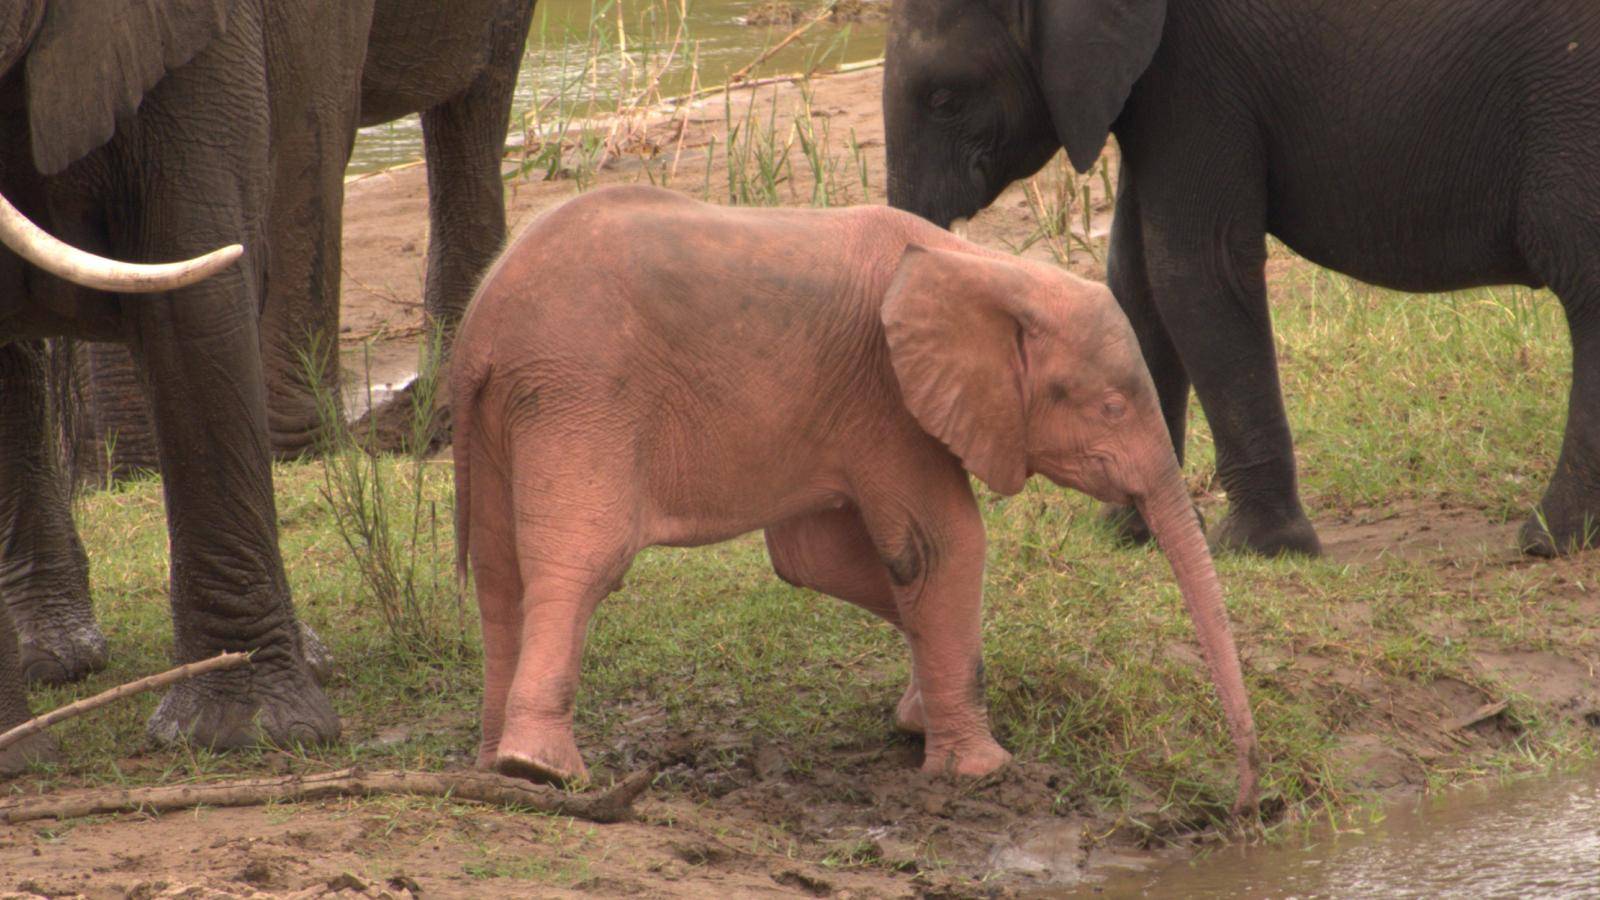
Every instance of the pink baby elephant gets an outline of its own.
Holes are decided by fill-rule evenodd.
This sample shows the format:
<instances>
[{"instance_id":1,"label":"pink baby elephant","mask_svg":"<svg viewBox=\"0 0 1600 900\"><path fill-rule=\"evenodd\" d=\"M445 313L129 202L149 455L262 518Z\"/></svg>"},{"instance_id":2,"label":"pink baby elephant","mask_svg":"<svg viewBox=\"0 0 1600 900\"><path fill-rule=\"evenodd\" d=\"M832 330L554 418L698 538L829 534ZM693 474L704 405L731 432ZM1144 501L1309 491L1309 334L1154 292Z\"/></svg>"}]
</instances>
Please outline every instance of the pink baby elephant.
<instances>
[{"instance_id":1,"label":"pink baby elephant","mask_svg":"<svg viewBox=\"0 0 1600 900\"><path fill-rule=\"evenodd\" d=\"M1136 504L1172 563L1238 751L1239 809L1254 805L1257 776L1255 731L1219 585L1134 334L1109 291L1057 269L987 251L909 214L880 207L821 210L721 208L660 189L629 187L594 191L544 215L512 245L482 285L462 324L452 363L459 546L475 577L485 648L483 736L477 762L507 774L561 783L587 777L571 726L586 627L599 601L617 586L637 552L650 545L701 546L763 528L774 567L784 580L858 604L899 628L910 646L913 677L896 709L897 726L925 734L925 771L981 776L1010 759L991 735L981 682L980 613L986 538L967 472L1002 494L1015 494L1034 472L1108 502Z\"/></svg>"}]
</instances>

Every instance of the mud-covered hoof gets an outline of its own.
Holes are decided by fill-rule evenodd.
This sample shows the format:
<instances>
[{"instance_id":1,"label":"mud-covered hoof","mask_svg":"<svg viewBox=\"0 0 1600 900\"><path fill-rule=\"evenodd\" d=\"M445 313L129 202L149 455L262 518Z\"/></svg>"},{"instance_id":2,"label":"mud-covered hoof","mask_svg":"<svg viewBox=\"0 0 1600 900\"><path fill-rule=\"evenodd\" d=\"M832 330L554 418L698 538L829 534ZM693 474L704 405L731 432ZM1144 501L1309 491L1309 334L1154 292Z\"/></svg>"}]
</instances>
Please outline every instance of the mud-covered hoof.
<instances>
[{"instance_id":1,"label":"mud-covered hoof","mask_svg":"<svg viewBox=\"0 0 1600 900\"><path fill-rule=\"evenodd\" d=\"M334 657L326 645L314 631L303 622L299 622L300 649L304 661L319 685L326 685L333 675L335 664Z\"/></svg>"},{"instance_id":2,"label":"mud-covered hoof","mask_svg":"<svg viewBox=\"0 0 1600 900\"><path fill-rule=\"evenodd\" d=\"M76 682L106 667L108 654L106 640L98 626L91 622L70 628L54 629L23 636L20 642L20 662L24 678L28 683L53 686Z\"/></svg>"},{"instance_id":3,"label":"mud-covered hoof","mask_svg":"<svg viewBox=\"0 0 1600 900\"><path fill-rule=\"evenodd\" d=\"M264 743L275 746L311 745L335 742L340 734L339 720L308 667L296 659L295 663L269 668L258 663L238 670L213 672L179 684L168 691L147 724L148 733L157 742L170 743L186 740L216 750L239 749Z\"/></svg>"},{"instance_id":4,"label":"mud-covered hoof","mask_svg":"<svg viewBox=\"0 0 1600 900\"><path fill-rule=\"evenodd\" d=\"M1310 521L1302 513L1290 518L1246 515L1231 510L1207 536L1213 553L1233 552L1254 554L1267 557L1294 555L1319 558L1322 554L1320 541Z\"/></svg>"},{"instance_id":5,"label":"mud-covered hoof","mask_svg":"<svg viewBox=\"0 0 1600 900\"><path fill-rule=\"evenodd\" d=\"M1518 534L1518 547L1526 555L1543 558L1556 558L1600 546L1600 521L1588 516L1569 516L1553 517L1548 514L1534 514L1525 521Z\"/></svg>"},{"instance_id":6,"label":"mud-covered hoof","mask_svg":"<svg viewBox=\"0 0 1600 900\"><path fill-rule=\"evenodd\" d=\"M494 759L493 770L502 775L560 787L585 785L589 778L588 772L574 745L569 752L558 748L553 752L542 752L526 753L501 750Z\"/></svg>"},{"instance_id":7,"label":"mud-covered hoof","mask_svg":"<svg viewBox=\"0 0 1600 900\"><path fill-rule=\"evenodd\" d=\"M29 765L53 763L59 761L61 755L59 745L53 736L46 731L29 737L18 743L0 750L0 778L9 778L23 773ZM0 727L0 732L7 730Z\"/></svg>"}]
</instances>

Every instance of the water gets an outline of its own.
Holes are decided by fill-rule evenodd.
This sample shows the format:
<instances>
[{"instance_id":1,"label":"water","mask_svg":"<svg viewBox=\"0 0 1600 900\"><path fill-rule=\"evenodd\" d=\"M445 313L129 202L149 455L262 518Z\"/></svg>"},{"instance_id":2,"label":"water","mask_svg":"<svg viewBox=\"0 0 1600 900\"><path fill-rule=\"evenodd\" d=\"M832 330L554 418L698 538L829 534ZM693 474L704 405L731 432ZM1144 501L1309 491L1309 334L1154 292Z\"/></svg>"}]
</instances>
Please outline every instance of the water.
<instances>
[{"instance_id":1,"label":"water","mask_svg":"<svg viewBox=\"0 0 1600 900\"><path fill-rule=\"evenodd\" d=\"M627 72L617 56L617 7L601 0L539 0L516 92L512 118L512 135L519 134L523 114L537 103L542 105L560 93L570 106L587 107L591 102L597 112L615 109L619 100L635 97L646 87L641 72L649 59L665 59L678 27L678 15L660 16L662 0L621 0L624 34L635 71ZM690 55L697 50L700 86L718 85L791 32L797 25L747 26L739 19L759 4L751 0L688 0L682 43L661 80L659 94L668 97L688 92L691 81ZM836 25L824 21L752 72L752 77L793 72L876 58L882 55L885 23L879 19ZM422 155L420 122L415 115L401 120L362 129L356 143L350 173L368 172L412 161ZM597 66L590 79L579 79L596 39L600 48ZM816 0L796 0L808 18L818 6Z\"/></svg>"},{"instance_id":2,"label":"water","mask_svg":"<svg viewBox=\"0 0 1600 900\"><path fill-rule=\"evenodd\" d=\"M1122 876L1065 896L1225 898L1555 898L1600 896L1600 770L1582 774L1525 780L1502 786L1471 787L1423 800L1389 814L1384 821L1360 834L1337 835L1303 847L1245 847L1224 849L1193 863L1181 863L1161 872Z\"/></svg>"}]
</instances>

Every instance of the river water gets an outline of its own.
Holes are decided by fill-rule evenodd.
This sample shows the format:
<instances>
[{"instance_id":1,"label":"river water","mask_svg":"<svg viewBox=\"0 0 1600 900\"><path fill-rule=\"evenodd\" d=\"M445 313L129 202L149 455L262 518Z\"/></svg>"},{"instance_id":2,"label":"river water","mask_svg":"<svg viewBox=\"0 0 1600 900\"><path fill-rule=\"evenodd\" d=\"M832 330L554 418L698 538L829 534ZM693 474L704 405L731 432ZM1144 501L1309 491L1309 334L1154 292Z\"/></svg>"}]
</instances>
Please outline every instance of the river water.
<instances>
[{"instance_id":1,"label":"river water","mask_svg":"<svg viewBox=\"0 0 1600 900\"><path fill-rule=\"evenodd\" d=\"M1600 897L1600 770L1577 774L1525 779L1502 785L1470 786L1401 806L1375 825L1291 847L1227 847L1192 862L1176 863L1161 871L1123 875L1058 896L1072 897L1295 898L1544 898Z\"/></svg>"},{"instance_id":2,"label":"river water","mask_svg":"<svg viewBox=\"0 0 1600 900\"><path fill-rule=\"evenodd\" d=\"M525 111L554 101L578 112L588 108L604 112L644 91L653 65L670 59L660 80L659 94L671 97L688 91L697 68L699 85L718 85L794 30L795 24L745 25L741 19L759 4L750 0L688 0L682 8L677 0L620 0L621 26L616 0L539 0L513 107L512 134L518 135ZM883 53L884 22L880 19L840 24L822 23L763 63L750 77L788 73L876 58ZM422 155L419 118L413 116L360 131L350 167L352 173L367 172L415 160ZM795 0L808 17L820 4L814 0ZM627 47L627 56L619 55L619 45Z\"/></svg>"}]
</instances>

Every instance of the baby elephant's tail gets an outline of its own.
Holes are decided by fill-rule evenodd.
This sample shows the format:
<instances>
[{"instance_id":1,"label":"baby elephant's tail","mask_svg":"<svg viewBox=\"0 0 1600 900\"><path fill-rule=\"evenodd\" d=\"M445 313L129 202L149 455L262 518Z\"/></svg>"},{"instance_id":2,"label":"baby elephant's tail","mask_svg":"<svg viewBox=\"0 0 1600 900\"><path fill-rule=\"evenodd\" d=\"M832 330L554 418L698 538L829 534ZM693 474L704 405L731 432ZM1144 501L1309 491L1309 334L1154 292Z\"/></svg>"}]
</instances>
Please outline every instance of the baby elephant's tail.
<instances>
[{"instance_id":1,"label":"baby elephant's tail","mask_svg":"<svg viewBox=\"0 0 1600 900\"><path fill-rule=\"evenodd\" d=\"M483 354L471 352L474 348L458 344L454 358L451 382L452 396L454 474L455 488L455 522L457 557L457 576L463 587L467 581L469 568L470 496L470 463L479 396L489 377L490 364Z\"/></svg>"}]
</instances>

